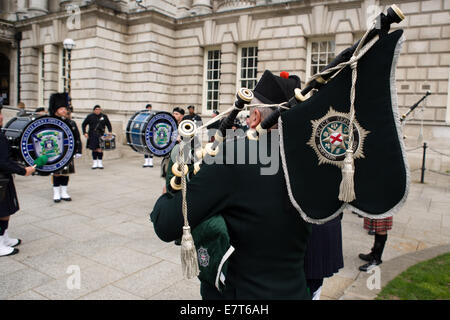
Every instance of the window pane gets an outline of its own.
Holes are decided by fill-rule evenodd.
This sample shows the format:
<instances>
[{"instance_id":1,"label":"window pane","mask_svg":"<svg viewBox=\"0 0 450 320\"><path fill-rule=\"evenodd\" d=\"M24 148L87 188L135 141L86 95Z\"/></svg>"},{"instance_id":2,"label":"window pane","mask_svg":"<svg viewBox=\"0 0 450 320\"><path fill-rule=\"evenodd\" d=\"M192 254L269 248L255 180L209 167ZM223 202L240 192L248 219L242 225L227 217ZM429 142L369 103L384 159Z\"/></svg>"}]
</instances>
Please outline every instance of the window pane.
<instances>
[{"instance_id":1,"label":"window pane","mask_svg":"<svg viewBox=\"0 0 450 320\"><path fill-rule=\"evenodd\" d=\"M313 53L317 52L318 50L318 43L316 42L312 42L312 47L311 49Z\"/></svg>"},{"instance_id":2,"label":"window pane","mask_svg":"<svg viewBox=\"0 0 450 320\"><path fill-rule=\"evenodd\" d=\"M247 48L242 48L242 57L246 57L247 55Z\"/></svg>"},{"instance_id":3,"label":"window pane","mask_svg":"<svg viewBox=\"0 0 450 320\"><path fill-rule=\"evenodd\" d=\"M253 52L254 48L252 47L250 47L248 52L248 56L253 56L254 54L254 50Z\"/></svg>"}]
</instances>

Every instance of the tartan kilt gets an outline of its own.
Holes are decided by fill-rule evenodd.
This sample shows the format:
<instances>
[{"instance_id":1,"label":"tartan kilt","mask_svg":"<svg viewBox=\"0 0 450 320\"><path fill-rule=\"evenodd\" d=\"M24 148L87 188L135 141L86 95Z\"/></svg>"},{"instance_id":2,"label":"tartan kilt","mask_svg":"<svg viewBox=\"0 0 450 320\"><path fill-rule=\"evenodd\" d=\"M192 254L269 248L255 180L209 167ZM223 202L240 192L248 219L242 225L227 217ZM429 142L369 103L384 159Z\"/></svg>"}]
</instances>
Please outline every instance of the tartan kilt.
<instances>
[{"instance_id":1,"label":"tartan kilt","mask_svg":"<svg viewBox=\"0 0 450 320\"><path fill-rule=\"evenodd\" d=\"M381 219L370 219L365 217L364 220L364 229L369 230L373 230L377 233L378 232L385 232L392 229L393 220L392 217L389 217Z\"/></svg>"}]
</instances>

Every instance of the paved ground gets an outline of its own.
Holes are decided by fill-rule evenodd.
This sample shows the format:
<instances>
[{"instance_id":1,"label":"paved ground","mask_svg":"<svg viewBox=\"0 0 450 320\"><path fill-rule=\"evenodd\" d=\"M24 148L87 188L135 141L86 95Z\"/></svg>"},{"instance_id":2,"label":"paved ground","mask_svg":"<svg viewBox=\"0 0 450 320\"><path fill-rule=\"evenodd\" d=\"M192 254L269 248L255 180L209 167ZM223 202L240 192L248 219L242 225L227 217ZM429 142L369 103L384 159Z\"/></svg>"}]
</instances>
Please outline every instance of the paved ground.
<instances>
[{"instance_id":1,"label":"paved ground","mask_svg":"<svg viewBox=\"0 0 450 320\"><path fill-rule=\"evenodd\" d=\"M22 210L11 218L10 234L23 240L19 255L0 258L0 300L5 299L199 299L199 280L183 280L181 273L179 247L160 241L155 234L148 215L161 191L163 182L159 175L159 160L154 168L142 168L143 157L126 149L122 159L108 160L108 153L104 162L105 170L91 170L87 156L77 161L77 174L71 177L69 192L75 201L56 204L52 202L52 190L49 177L17 177L16 184ZM429 173L425 184L412 183L409 198L404 208L394 218L394 229L390 232L383 260L387 262L405 254L450 243L450 178ZM325 282L322 299L339 299L347 288L363 277L357 269L363 263L357 257L358 253L367 251L371 248L373 240L362 228L362 219L351 213L345 213L343 221L343 239L345 267L336 275ZM81 283L80 289L67 289L72 270L72 266L80 267ZM418 181L418 172L414 172L413 181Z\"/></svg>"}]
</instances>

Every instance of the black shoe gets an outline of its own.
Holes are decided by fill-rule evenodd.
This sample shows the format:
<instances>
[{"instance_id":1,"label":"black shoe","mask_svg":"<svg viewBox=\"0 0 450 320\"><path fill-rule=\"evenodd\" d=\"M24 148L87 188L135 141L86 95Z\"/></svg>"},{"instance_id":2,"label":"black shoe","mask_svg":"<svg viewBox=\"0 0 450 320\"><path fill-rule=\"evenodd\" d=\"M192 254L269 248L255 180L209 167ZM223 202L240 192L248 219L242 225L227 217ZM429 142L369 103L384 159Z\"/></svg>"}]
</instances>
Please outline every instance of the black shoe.
<instances>
[{"instance_id":1,"label":"black shoe","mask_svg":"<svg viewBox=\"0 0 450 320\"><path fill-rule=\"evenodd\" d=\"M17 239L18 241L18 243L10 247L15 247L21 244L22 240L21 242L21 239ZM18 249L17 248L17 250L18 250Z\"/></svg>"},{"instance_id":2,"label":"black shoe","mask_svg":"<svg viewBox=\"0 0 450 320\"><path fill-rule=\"evenodd\" d=\"M363 265L359 267L359 270L365 272L369 271L375 267L376 266L380 265L383 262L380 260L372 259L371 261L366 264Z\"/></svg>"},{"instance_id":3,"label":"black shoe","mask_svg":"<svg viewBox=\"0 0 450 320\"><path fill-rule=\"evenodd\" d=\"M375 235L376 234L374 230L372 229L371 228L368 232L369 235Z\"/></svg>"},{"instance_id":4,"label":"black shoe","mask_svg":"<svg viewBox=\"0 0 450 320\"><path fill-rule=\"evenodd\" d=\"M359 256L358 256L361 260L369 262L370 261L374 259L373 255L371 254L373 253L365 254L361 254L363 253L359 254Z\"/></svg>"},{"instance_id":5,"label":"black shoe","mask_svg":"<svg viewBox=\"0 0 450 320\"><path fill-rule=\"evenodd\" d=\"M16 254L19 253L19 249L14 248L14 249L11 253L4 255L1 256L11 256Z\"/></svg>"},{"instance_id":6,"label":"black shoe","mask_svg":"<svg viewBox=\"0 0 450 320\"><path fill-rule=\"evenodd\" d=\"M54 202L57 203L61 202L61 200L59 199L54 199Z\"/></svg>"},{"instance_id":7,"label":"black shoe","mask_svg":"<svg viewBox=\"0 0 450 320\"><path fill-rule=\"evenodd\" d=\"M67 201L71 201L73 200L69 197L70 198L61 198L61 200Z\"/></svg>"}]
</instances>

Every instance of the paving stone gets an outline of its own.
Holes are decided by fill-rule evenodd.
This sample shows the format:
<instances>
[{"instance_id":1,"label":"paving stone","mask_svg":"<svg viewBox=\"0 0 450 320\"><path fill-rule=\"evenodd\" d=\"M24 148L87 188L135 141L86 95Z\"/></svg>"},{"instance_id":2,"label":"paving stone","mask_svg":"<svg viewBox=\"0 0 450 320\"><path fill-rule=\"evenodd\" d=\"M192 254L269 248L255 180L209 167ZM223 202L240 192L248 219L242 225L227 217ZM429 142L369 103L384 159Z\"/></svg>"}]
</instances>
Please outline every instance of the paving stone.
<instances>
[{"instance_id":1,"label":"paving stone","mask_svg":"<svg viewBox=\"0 0 450 320\"><path fill-rule=\"evenodd\" d=\"M143 300L143 298L132 294L125 291L112 285L110 285L103 288L79 298L81 300Z\"/></svg>"},{"instance_id":2,"label":"paving stone","mask_svg":"<svg viewBox=\"0 0 450 320\"><path fill-rule=\"evenodd\" d=\"M80 285L79 289L68 286L68 283L71 284L68 278L74 274L69 274L59 279L50 281L45 284L34 289L33 290L51 300L73 300L93 292L111 283L116 281L124 276L124 274L120 272L104 266L97 264L81 270L80 281Z\"/></svg>"},{"instance_id":3,"label":"paving stone","mask_svg":"<svg viewBox=\"0 0 450 320\"><path fill-rule=\"evenodd\" d=\"M130 276L115 283L114 285L133 294L147 298L149 298L153 296L183 279L180 265L165 261L161 261L161 262L138 272Z\"/></svg>"},{"instance_id":4,"label":"paving stone","mask_svg":"<svg viewBox=\"0 0 450 320\"><path fill-rule=\"evenodd\" d=\"M94 264L94 262L78 255L68 250L64 249L59 249L57 250L52 250L23 260L22 263L31 267L32 268L50 276L54 278L59 278L65 275L67 271L69 266L75 265L83 269Z\"/></svg>"},{"instance_id":5,"label":"paving stone","mask_svg":"<svg viewBox=\"0 0 450 320\"><path fill-rule=\"evenodd\" d=\"M1 257L0 262L0 276L3 276L13 272L15 272L19 270L28 268L27 266L23 264L18 262L11 257L13 256L8 256L4 257Z\"/></svg>"},{"instance_id":6,"label":"paving stone","mask_svg":"<svg viewBox=\"0 0 450 320\"><path fill-rule=\"evenodd\" d=\"M8 275L0 275L0 300L3 300L18 294L22 293L45 283L51 280L49 276L29 268L24 269L11 273L6 274Z\"/></svg>"},{"instance_id":7,"label":"paving stone","mask_svg":"<svg viewBox=\"0 0 450 320\"><path fill-rule=\"evenodd\" d=\"M201 300L200 289L200 281L197 280L197 283L192 283L191 281L183 280L163 290L157 294L148 298L151 300Z\"/></svg>"},{"instance_id":8,"label":"paving stone","mask_svg":"<svg viewBox=\"0 0 450 320\"><path fill-rule=\"evenodd\" d=\"M61 248L65 248L71 241L70 240L59 235L51 235L51 236L30 242L24 242L20 245L19 249L19 253L11 257L13 259L18 261L22 261L27 258L38 255L44 252Z\"/></svg>"},{"instance_id":9,"label":"paving stone","mask_svg":"<svg viewBox=\"0 0 450 320\"><path fill-rule=\"evenodd\" d=\"M123 247L116 247L112 249L104 250L96 255L92 257L93 260L106 266L113 268L122 272L126 274L130 274L140 270L148 267L161 261L161 259L159 258L140 253L131 249Z\"/></svg>"},{"instance_id":10,"label":"paving stone","mask_svg":"<svg viewBox=\"0 0 450 320\"><path fill-rule=\"evenodd\" d=\"M27 291L18 295L12 297L7 300L48 300L47 298L37 293L32 290L28 290L30 291Z\"/></svg>"}]
</instances>

